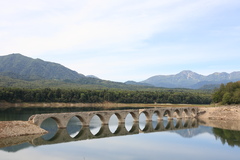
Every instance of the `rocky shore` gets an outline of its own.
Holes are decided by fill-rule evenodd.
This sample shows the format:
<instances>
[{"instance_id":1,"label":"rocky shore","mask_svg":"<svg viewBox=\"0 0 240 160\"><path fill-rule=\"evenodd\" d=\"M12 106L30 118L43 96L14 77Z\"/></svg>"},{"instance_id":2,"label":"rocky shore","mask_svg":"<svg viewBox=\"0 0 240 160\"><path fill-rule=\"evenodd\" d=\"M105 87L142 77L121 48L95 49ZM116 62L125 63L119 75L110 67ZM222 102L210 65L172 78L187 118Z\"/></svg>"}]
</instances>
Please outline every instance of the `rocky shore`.
<instances>
[{"instance_id":1,"label":"rocky shore","mask_svg":"<svg viewBox=\"0 0 240 160\"><path fill-rule=\"evenodd\" d=\"M39 127L27 121L0 121L0 140L1 138L12 137L23 136L32 135L41 134L45 134L48 132Z\"/></svg>"},{"instance_id":2,"label":"rocky shore","mask_svg":"<svg viewBox=\"0 0 240 160\"><path fill-rule=\"evenodd\" d=\"M198 118L200 126L201 125L207 126L224 129L231 130L236 130L240 131L240 106L238 105L236 106L230 106L212 107L203 107L199 108L199 113Z\"/></svg>"},{"instance_id":3,"label":"rocky shore","mask_svg":"<svg viewBox=\"0 0 240 160\"><path fill-rule=\"evenodd\" d=\"M240 121L240 106L238 105L234 106L229 106L211 107L199 107L199 112L198 119L202 120L206 119L213 120L225 120L236 121Z\"/></svg>"}]
</instances>

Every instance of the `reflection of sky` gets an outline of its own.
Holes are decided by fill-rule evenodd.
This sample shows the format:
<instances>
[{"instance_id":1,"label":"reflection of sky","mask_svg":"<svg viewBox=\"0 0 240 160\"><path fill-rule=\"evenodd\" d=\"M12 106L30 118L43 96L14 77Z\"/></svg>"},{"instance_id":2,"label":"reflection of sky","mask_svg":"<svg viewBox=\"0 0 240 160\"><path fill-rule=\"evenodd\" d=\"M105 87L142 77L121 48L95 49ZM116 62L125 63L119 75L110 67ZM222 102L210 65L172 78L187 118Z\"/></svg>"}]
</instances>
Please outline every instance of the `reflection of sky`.
<instances>
[{"instance_id":1,"label":"reflection of sky","mask_svg":"<svg viewBox=\"0 0 240 160\"><path fill-rule=\"evenodd\" d=\"M214 136L207 133L201 134L192 138L184 138L179 135L172 132L155 132L157 133L139 134L135 135L114 137L108 138L96 139L73 142L68 143L27 148L14 153L9 153L4 151L0 151L1 160L2 159L16 160L14 159L23 160L33 159L56 160L54 159L61 160L75 159L86 160L92 160L99 159L97 160L115 159L113 160L122 159L126 160L157 159L177 159L192 160L213 159L224 160L228 159L235 160L239 159L240 153L240 148L236 147L230 147L227 145L222 145L220 140L216 140Z\"/></svg>"}]
</instances>

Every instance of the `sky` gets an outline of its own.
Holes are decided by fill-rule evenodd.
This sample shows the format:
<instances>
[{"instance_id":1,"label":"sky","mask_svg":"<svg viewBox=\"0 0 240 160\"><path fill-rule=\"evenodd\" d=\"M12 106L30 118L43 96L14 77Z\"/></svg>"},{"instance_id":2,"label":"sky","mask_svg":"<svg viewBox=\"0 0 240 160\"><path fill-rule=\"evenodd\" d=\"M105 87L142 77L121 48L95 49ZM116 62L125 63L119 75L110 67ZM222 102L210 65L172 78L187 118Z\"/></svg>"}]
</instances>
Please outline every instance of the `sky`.
<instances>
[{"instance_id":1,"label":"sky","mask_svg":"<svg viewBox=\"0 0 240 160\"><path fill-rule=\"evenodd\" d=\"M121 82L129 80L142 81L154 75L167 75L176 74L184 70L191 70L203 75L207 75L216 72L227 72L240 71L240 0L234 0L152 0L38 0L0 0L0 56L15 53L20 53L26 56L40 59L61 64L84 75L94 75L102 79Z\"/></svg>"}]
</instances>

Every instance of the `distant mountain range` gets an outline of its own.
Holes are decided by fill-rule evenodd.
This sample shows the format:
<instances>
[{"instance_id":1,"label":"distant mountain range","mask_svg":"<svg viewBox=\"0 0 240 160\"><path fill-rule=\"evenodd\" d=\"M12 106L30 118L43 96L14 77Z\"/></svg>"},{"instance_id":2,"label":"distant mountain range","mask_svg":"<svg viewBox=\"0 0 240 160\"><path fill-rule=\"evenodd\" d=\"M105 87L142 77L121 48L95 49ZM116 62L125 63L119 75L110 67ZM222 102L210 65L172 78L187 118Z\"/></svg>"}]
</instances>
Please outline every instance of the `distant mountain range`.
<instances>
[{"instance_id":1,"label":"distant mountain range","mask_svg":"<svg viewBox=\"0 0 240 160\"><path fill-rule=\"evenodd\" d=\"M139 82L135 82L129 81L125 83L129 84L133 84L146 85L146 84L157 87L174 88L183 88L198 89L202 88L207 89L213 89L213 88L218 86L223 83L233 82L238 81L240 80L240 72L233 72L229 74L225 72L220 73L216 72L212 74L206 76L193 72L189 70L185 70L175 75L159 75L151 77L143 81Z\"/></svg>"},{"instance_id":2,"label":"distant mountain range","mask_svg":"<svg viewBox=\"0 0 240 160\"><path fill-rule=\"evenodd\" d=\"M187 70L181 72L175 75L159 75L151 77L145 80L140 82L128 81L124 83L115 82L103 80L93 75L84 76L84 75L72 70L67 68L60 64L44 61L40 59L35 59L18 54L12 54L4 56L0 56L0 86L7 87L21 87L30 88L49 87L70 86L73 88L80 85L94 86L96 88L119 88L123 89L150 88L156 87L171 88L179 88L202 89L212 89L218 86L222 83L234 82L240 80L240 72L233 72L229 74L224 72L220 73L214 73L207 76L201 75L197 73Z\"/></svg>"}]
</instances>

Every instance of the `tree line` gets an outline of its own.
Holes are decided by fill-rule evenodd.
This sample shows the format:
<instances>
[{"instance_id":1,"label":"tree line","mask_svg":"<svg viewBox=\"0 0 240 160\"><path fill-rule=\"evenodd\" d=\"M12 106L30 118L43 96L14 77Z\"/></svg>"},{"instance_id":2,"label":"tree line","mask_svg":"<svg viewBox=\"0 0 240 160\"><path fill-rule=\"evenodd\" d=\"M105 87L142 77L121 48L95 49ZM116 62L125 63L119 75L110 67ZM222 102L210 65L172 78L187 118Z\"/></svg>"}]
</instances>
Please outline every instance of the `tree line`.
<instances>
[{"instance_id":1,"label":"tree line","mask_svg":"<svg viewBox=\"0 0 240 160\"><path fill-rule=\"evenodd\" d=\"M110 90L106 89L102 90L73 89L59 89L61 88L56 89L52 88L36 89L12 88L0 88L0 101L15 102L54 102L77 103L100 103L104 102L123 103L146 103L144 104L150 103L162 103L185 104L207 104L211 103L211 94L202 92L195 92L176 90L151 91L141 91L119 90Z\"/></svg>"},{"instance_id":2,"label":"tree line","mask_svg":"<svg viewBox=\"0 0 240 160\"><path fill-rule=\"evenodd\" d=\"M221 85L213 94L213 98L212 96L213 102L218 103L225 104L223 105L228 104L228 105L233 104L240 104L240 81L236 82L232 82L225 84L227 85L221 84Z\"/></svg>"}]
</instances>

